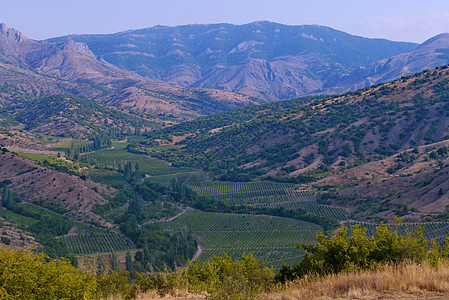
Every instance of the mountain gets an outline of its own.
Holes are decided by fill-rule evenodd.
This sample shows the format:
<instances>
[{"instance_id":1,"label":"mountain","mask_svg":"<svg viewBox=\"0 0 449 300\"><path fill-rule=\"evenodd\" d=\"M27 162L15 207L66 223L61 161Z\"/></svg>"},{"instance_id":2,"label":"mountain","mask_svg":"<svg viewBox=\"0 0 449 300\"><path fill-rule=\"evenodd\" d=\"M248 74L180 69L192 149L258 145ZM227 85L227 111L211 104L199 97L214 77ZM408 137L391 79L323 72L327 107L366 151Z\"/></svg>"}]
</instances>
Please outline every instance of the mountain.
<instances>
[{"instance_id":1,"label":"mountain","mask_svg":"<svg viewBox=\"0 0 449 300\"><path fill-rule=\"evenodd\" d=\"M394 42L386 40L362 38L326 27L314 25L292 26L268 22L256 22L244 25L219 24L203 25L191 25L172 27L158 26L150 28L105 35L73 35L69 37L74 41L86 44L97 57L124 70L134 72L142 76L186 87L196 87L217 89L242 93L270 101L289 99L321 90L328 79L341 74L347 74L356 69L385 58L414 50L418 45L411 43ZM59 43L65 41L68 37L61 37L48 40Z\"/></svg>"},{"instance_id":2,"label":"mountain","mask_svg":"<svg viewBox=\"0 0 449 300\"><path fill-rule=\"evenodd\" d=\"M5 24L0 24L0 85L37 97L61 94L70 94L91 99L101 103L127 109L131 111L179 119L186 119L198 116L261 103L260 100L243 95L229 92L198 88L182 88L147 79L125 70L119 68L97 57L86 44L76 42L70 38L66 38L62 41L57 43L31 40L16 30L8 28Z\"/></svg>"},{"instance_id":3,"label":"mountain","mask_svg":"<svg viewBox=\"0 0 449 300\"><path fill-rule=\"evenodd\" d=\"M447 174L449 170L449 68L445 66L431 71L426 71L399 80L339 96L324 96L286 101L254 107L202 118L151 133L150 140L180 141L181 149L158 151L136 147L135 151L145 152L170 161L175 165L195 165L223 180L237 181L258 180L271 180L301 184L302 189L332 192L324 201L349 207L358 217L366 220L374 217L391 218L396 208L406 206L415 212L407 212L409 220L420 219L429 214L435 216L445 212L449 201Z\"/></svg>"},{"instance_id":4,"label":"mountain","mask_svg":"<svg viewBox=\"0 0 449 300\"><path fill-rule=\"evenodd\" d=\"M391 81L400 77L414 74L427 69L433 69L437 67L449 64L449 34L445 33L434 37L428 40L411 52L405 53L378 61L367 66L358 68L347 75L341 76L328 80L324 87L325 93L340 93L380 83Z\"/></svg>"}]
</instances>

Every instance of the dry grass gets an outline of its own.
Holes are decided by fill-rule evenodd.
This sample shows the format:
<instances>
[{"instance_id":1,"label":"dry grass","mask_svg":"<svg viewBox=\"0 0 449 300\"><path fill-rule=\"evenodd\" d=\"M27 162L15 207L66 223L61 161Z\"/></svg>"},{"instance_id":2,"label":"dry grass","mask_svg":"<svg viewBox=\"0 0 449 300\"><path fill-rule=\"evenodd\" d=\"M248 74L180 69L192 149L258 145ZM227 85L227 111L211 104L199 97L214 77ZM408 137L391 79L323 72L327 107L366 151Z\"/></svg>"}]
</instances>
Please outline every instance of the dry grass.
<instances>
[{"instance_id":1,"label":"dry grass","mask_svg":"<svg viewBox=\"0 0 449 300\"><path fill-rule=\"evenodd\" d=\"M344 273L329 275L324 277L312 276L295 281L282 288L278 291L262 296L262 299L289 300L296 299L377 299L381 298L420 297L424 297L434 295L449 294L449 261L445 261L440 264L439 268L433 268L426 264L422 265L411 264L407 264L399 266L386 266L378 270L366 271L354 273Z\"/></svg>"}]
</instances>

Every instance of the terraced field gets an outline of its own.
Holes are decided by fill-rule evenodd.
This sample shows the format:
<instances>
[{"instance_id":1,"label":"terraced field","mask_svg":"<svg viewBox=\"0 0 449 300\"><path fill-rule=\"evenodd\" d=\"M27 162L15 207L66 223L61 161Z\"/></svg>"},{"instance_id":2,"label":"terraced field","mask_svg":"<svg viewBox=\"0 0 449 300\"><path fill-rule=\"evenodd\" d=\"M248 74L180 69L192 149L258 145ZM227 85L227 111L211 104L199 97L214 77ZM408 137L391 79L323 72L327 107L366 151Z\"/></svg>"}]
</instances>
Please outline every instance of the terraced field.
<instances>
[{"instance_id":1,"label":"terraced field","mask_svg":"<svg viewBox=\"0 0 449 300\"><path fill-rule=\"evenodd\" d=\"M214 255L221 255L225 253L234 258L240 258L242 254L251 252L257 257L266 260L268 265L277 270L285 263L290 264L300 260L303 254L301 250L296 249L296 243L315 243L315 234L321 230L318 225L302 221L285 218L268 216L212 213L208 213L195 210L189 210L170 222L160 223L165 230L174 231L188 228L203 248L199 261L206 261Z\"/></svg>"},{"instance_id":2,"label":"terraced field","mask_svg":"<svg viewBox=\"0 0 449 300\"><path fill-rule=\"evenodd\" d=\"M180 183L184 184L202 196L214 199L232 205L244 205L256 207L267 207L272 208L283 207L288 210L303 209L313 214L325 216L339 220L347 220L348 214L345 208L334 206L322 205L317 203L315 195L309 191L303 191L295 190L296 184L271 182L267 181L261 182L230 182L208 181L198 172L188 172L183 174L152 176L147 179L162 184L168 185L172 180L176 180Z\"/></svg>"},{"instance_id":3,"label":"terraced field","mask_svg":"<svg viewBox=\"0 0 449 300\"><path fill-rule=\"evenodd\" d=\"M113 233L85 233L83 234L69 235L61 237L61 241L66 245L70 252L76 255L89 254L112 252L131 250L135 249L135 247L131 241L127 238L117 234Z\"/></svg>"}]
</instances>

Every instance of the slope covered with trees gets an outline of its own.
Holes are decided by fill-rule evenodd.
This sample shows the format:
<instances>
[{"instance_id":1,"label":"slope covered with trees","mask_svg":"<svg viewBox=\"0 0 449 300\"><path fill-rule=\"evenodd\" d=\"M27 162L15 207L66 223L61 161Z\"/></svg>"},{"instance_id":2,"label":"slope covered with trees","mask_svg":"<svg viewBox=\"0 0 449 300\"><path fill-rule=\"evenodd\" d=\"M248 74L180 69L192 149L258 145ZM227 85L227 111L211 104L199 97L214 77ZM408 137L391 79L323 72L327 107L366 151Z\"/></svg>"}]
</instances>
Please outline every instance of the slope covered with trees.
<instances>
[{"instance_id":1,"label":"slope covered with trees","mask_svg":"<svg viewBox=\"0 0 449 300\"><path fill-rule=\"evenodd\" d=\"M223 114L216 116L218 125L213 128L213 116L178 125L160 132L159 138L178 140L175 135L182 134L185 139L178 143L183 147L161 151L146 151L153 155L171 161L177 165L195 165L223 180L242 181L264 179L304 184L309 187L332 189L341 195L326 199L329 203L341 196L353 207L358 206L349 199L354 192L362 198L378 203L381 197L388 210L403 204L425 213L444 213L447 187L444 178L447 162L446 141L449 135L448 102L449 73L446 66L391 82L339 96L325 97L303 100L294 100ZM389 185L397 185L400 181L402 188L388 188ZM135 151L145 151L142 146L135 145ZM198 130L198 124L204 124L207 130ZM150 137L155 141L158 136L154 132ZM376 205L376 213L383 209ZM426 200L420 200L424 192ZM439 204L432 205L437 199ZM403 190L406 184L409 190Z\"/></svg>"}]
</instances>

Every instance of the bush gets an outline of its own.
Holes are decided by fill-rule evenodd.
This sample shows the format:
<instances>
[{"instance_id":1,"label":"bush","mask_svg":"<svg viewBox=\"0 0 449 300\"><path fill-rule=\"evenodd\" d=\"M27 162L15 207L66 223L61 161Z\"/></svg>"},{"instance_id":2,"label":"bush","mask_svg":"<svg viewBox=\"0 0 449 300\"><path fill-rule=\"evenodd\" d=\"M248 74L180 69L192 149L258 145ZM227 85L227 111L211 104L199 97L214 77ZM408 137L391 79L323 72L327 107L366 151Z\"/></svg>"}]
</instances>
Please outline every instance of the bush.
<instances>
[{"instance_id":1,"label":"bush","mask_svg":"<svg viewBox=\"0 0 449 300\"><path fill-rule=\"evenodd\" d=\"M240 261L236 260L234 261L226 254L222 257L214 256L211 260L199 266L197 262L190 264L187 274L190 284L199 291L207 291L210 295L209 299L256 299L261 292L268 290L273 281L274 275L273 270L265 267L264 262L256 258L251 254L243 255Z\"/></svg>"},{"instance_id":2,"label":"bush","mask_svg":"<svg viewBox=\"0 0 449 300\"><path fill-rule=\"evenodd\" d=\"M369 238L366 234L366 228L361 228L357 225L353 226L349 233L347 227L343 227L338 229L334 237L329 238L322 233L317 235L317 244L298 244L298 248L304 249L306 253L302 262L291 267L283 266L276 275L275 279L280 282L284 282L288 280L292 280L310 273L325 275L331 273L337 273L345 271L357 271L363 269L373 269L384 263L392 263L397 264L405 262L413 262L420 263L428 259L433 264L437 264L438 260L437 258L444 255L441 249L449 248L449 246L442 248L424 238L421 229L414 232L408 232L404 235L400 235L397 230L391 232L385 224L382 225L376 228L376 233Z\"/></svg>"},{"instance_id":3,"label":"bush","mask_svg":"<svg viewBox=\"0 0 449 300\"><path fill-rule=\"evenodd\" d=\"M61 259L51 259L44 254L40 253L36 254L25 248L18 252L0 247L0 299L26 299L30 300L37 299L82 299L95 297L96 285L96 281L94 277L73 267L69 262Z\"/></svg>"}]
</instances>

